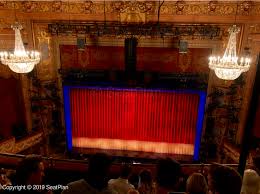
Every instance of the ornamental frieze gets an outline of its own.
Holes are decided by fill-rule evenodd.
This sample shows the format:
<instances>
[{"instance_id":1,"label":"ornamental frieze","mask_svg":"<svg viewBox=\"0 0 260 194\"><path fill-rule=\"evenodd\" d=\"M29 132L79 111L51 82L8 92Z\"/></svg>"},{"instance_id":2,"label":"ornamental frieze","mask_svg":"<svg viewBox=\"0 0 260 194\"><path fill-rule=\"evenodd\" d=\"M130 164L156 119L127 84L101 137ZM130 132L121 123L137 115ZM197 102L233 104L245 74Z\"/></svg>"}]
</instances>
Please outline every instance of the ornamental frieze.
<instances>
[{"instance_id":1,"label":"ornamental frieze","mask_svg":"<svg viewBox=\"0 0 260 194\"><path fill-rule=\"evenodd\" d=\"M86 14L104 14L104 11L108 13L115 13L119 14L126 13L144 13L148 15L157 15L158 11L159 3L156 1L141 1L133 0L131 1L79 1L75 2L71 1L0 1L0 10L14 9L18 12L30 13L41 12L63 13ZM199 2L191 1L177 0L179 1L167 1L160 5L161 9L160 14L165 15L217 15L221 16L236 15L243 15L247 16L260 15L260 2L254 1L242 1L238 4L235 2L226 2L214 0L210 1L203 1Z\"/></svg>"},{"instance_id":2,"label":"ornamental frieze","mask_svg":"<svg viewBox=\"0 0 260 194\"><path fill-rule=\"evenodd\" d=\"M223 33L222 29L218 26L214 25L174 25L166 23L162 23L158 26L157 24L128 24L108 23L107 22L105 26L104 23L83 23L79 24L73 23L62 23L58 23L48 24L48 32L53 35L68 34L68 33L73 34L84 34L100 36L110 35L115 36L127 36L129 35L149 37L166 37L168 36L173 37L188 36L192 37L201 36L205 38L212 39L216 39L220 37Z\"/></svg>"}]
</instances>

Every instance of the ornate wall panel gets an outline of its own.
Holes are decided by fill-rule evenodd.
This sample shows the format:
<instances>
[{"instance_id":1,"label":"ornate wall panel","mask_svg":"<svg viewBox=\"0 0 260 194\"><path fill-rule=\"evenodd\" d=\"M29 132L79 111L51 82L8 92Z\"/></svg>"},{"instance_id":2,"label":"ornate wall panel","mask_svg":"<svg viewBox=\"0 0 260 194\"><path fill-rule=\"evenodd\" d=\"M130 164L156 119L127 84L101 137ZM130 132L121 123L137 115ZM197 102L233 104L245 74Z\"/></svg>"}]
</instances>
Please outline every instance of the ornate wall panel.
<instances>
[{"instance_id":1,"label":"ornate wall panel","mask_svg":"<svg viewBox=\"0 0 260 194\"><path fill-rule=\"evenodd\" d=\"M260 34L260 24L253 24L255 25L251 25L249 29L250 36L251 35Z\"/></svg>"},{"instance_id":2,"label":"ornate wall panel","mask_svg":"<svg viewBox=\"0 0 260 194\"><path fill-rule=\"evenodd\" d=\"M41 54L41 59L40 63L37 66L37 75L40 80L55 80L57 77L57 68L54 62L53 55L54 54L53 47L52 37L48 34L47 28L47 24L33 23L34 28L34 32L36 47Z\"/></svg>"},{"instance_id":3,"label":"ornate wall panel","mask_svg":"<svg viewBox=\"0 0 260 194\"><path fill-rule=\"evenodd\" d=\"M210 72L207 66L207 57L212 50L205 48L190 48L187 54L179 54L179 50L175 48L166 48L144 47L137 47L137 63L136 67L138 71L156 72L167 73L179 73L184 72L197 73L201 72L206 73ZM63 69L70 68L78 69L99 70L124 70L124 47L98 46L100 47L90 46L86 47L84 51L78 51L77 47L73 45L60 45L61 61L61 66Z\"/></svg>"}]
</instances>

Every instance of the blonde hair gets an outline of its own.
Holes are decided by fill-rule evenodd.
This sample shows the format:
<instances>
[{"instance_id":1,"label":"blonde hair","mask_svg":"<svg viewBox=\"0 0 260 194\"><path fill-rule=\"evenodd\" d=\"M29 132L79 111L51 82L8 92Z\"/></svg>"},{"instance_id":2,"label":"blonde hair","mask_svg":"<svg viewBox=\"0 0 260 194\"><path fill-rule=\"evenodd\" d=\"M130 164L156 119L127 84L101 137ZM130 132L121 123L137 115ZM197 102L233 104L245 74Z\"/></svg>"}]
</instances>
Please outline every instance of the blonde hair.
<instances>
[{"instance_id":1,"label":"blonde hair","mask_svg":"<svg viewBox=\"0 0 260 194\"><path fill-rule=\"evenodd\" d=\"M134 189L130 189L132 190L129 190L127 194L138 194L140 193L136 190Z\"/></svg>"},{"instance_id":2,"label":"blonde hair","mask_svg":"<svg viewBox=\"0 0 260 194\"><path fill-rule=\"evenodd\" d=\"M186 183L186 193L191 194L207 194L208 192L208 186L205 177L200 173L193 173L188 179Z\"/></svg>"},{"instance_id":3,"label":"blonde hair","mask_svg":"<svg viewBox=\"0 0 260 194\"><path fill-rule=\"evenodd\" d=\"M259 193L259 182L260 180L259 176L256 171L251 169L248 169L244 171L243 181L242 183L241 194L255 194Z\"/></svg>"}]
</instances>

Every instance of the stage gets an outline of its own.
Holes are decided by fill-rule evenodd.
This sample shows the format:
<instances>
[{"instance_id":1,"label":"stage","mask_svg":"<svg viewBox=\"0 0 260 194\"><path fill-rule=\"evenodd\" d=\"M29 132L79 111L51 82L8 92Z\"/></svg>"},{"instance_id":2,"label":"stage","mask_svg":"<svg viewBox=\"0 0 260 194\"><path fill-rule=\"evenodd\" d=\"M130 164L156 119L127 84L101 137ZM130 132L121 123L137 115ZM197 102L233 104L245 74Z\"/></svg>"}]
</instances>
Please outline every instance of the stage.
<instances>
[{"instance_id":1,"label":"stage","mask_svg":"<svg viewBox=\"0 0 260 194\"><path fill-rule=\"evenodd\" d=\"M88 158L89 155L97 153L105 153L112 157L113 161L117 161L118 163L125 162L123 163L143 164L149 164L156 163L158 158L171 158L175 160L181 161L183 163L189 163L193 161L193 156L191 155L177 154L161 153L163 154L151 152L136 151L118 150L114 150L108 149L110 150L103 149L87 148L73 147L71 151L72 151L72 156L74 152L74 154L79 154L84 156L80 159L83 159Z\"/></svg>"}]
</instances>

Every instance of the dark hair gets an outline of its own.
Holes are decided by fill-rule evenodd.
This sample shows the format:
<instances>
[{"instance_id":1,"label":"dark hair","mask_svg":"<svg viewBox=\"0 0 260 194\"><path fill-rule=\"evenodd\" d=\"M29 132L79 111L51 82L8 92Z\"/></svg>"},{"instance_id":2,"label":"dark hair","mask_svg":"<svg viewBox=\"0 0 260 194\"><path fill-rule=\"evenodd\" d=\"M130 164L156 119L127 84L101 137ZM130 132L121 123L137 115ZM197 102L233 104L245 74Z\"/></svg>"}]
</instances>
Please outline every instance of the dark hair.
<instances>
[{"instance_id":1,"label":"dark hair","mask_svg":"<svg viewBox=\"0 0 260 194\"><path fill-rule=\"evenodd\" d=\"M123 164L121 168L121 170L120 177L123 178L128 178L132 170L132 167L131 166L127 164Z\"/></svg>"},{"instance_id":2,"label":"dark hair","mask_svg":"<svg viewBox=\"0 0 260 194\"><path fill-rule=\"evenodd\" d=\"M28 183L27 182L29 178L32 174L33 173L38 171L39 170L39 166L40 162L43 162L43 160L41 156L35 155L28 155L19 163L17 168L16 171L16 183L20 185L24 185Z\"/></svg>"},{"instance_id":3,"label":"dark hair","mask_svg":"<svg viewBox=\"0 0 260 194\"><path fill-rule=\"evenodd\" d=\"M145 170L147 169L143 170L142 170L139 175L140 179L140 182L143 183L150 185L152 185L152 175L150 170Z\"/></svg>"},{"instance_id":4,"label":"dark hair","mask_svg":"<svg viewBox=\"0 0 260 194\"><path fill-rule=\"evenodd\" d=\"M260 157L258 154L257 156L253 158L253 162L255 170L259 173L260 171Z\"/></svg>"},{"instance_id":5,"label":"dark hair","mask_svg":"<svg viewBox=\"0 0 260 194\"><path fill-rule=\"evenodd\" d=\"M89 158L88 168L88 172L89 174L93 174L93 173L97 175L105 175L107 174L110 167L112 161L111 160L109 156L103 153L97 153L93 155Z\"/></svg>"},{"instance_id":6,"label":"dark hair","mask_svg":"<svg viewBox=\"0 0 260 194\"><path fill-rule=\"evenodd\" d=\"M135 174L131 174L128 179L129 183L132 183L130 184L134 185L135 189L139 188L138 187L139 178L138 174L134 173Z\"/></svg>"},{"instance_id":7,"label":"dark hair","mask_svg":"<svg viewBox=\"0 0 260 194\"><path fill-rule=\"evenodd\" d=\"M157 175L156 179L159 186L164 187L168 189L173 189L176 185L181 175L181 167L179 163L169 158L165 158L167 159L160 159L157 165Z\"/></svg>"},{"instance_id":8,"label":"dark hair","mask_svg":"<svg viewBox=\"0 0 260 194\"><path fill-rule=\"evenodd\" d=\"M101 190L107 187L107 177L112 161L109 156L103 153L96 153L89 158L88 167L87 182L93 187L98 190Z\"/></svg>"},{"instance_id":9,"label":"dark hair","mask_svg":"<svg viewBox=\"0 0 260 194\"><path fill-rule=\"evenodd\" d=\"M242 182L242 179L238 172L232 168L227 166L225 166L218 164L212 164L209 172L213 181L213 190L221 194L240 194Z\"/></svg>"}]
</instances>

